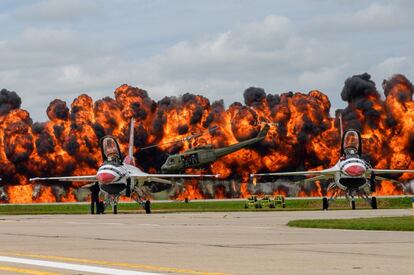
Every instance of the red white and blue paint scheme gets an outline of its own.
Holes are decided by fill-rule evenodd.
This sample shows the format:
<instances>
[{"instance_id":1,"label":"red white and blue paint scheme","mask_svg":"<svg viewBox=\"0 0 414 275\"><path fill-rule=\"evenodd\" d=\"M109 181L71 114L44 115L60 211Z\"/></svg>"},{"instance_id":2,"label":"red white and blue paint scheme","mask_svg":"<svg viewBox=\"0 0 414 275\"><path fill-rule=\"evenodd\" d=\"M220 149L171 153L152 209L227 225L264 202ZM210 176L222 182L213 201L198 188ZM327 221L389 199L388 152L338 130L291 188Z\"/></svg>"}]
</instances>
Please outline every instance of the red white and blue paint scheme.
<instances>
[{"instance_id":1,"label":"red white and blue paint scheme","mask_svg":"<svg viewBox=\"0 0 414 275\"><path fill-rule=\"evenodd\" d=\"M355 196L359 196L363 198L370 204L373 209L377 209L377 201L376 197L369 197L376 189L376 180L386 180L395 183L402 184L395 180L382 177L378 175L391 174L414 173L414 170L374 169L367 161L362 158L362 144L360 132L351 129L343 132L342 127L342 119L340 116L341 146L341 156L337 163L332 167L324 170L314 171L304 171L286 172L270 173L250 174L251 178L263 176L314 176L297 182L295 184L302 184L322 180L326 180L330 181L326 191L333 190L332 195L329 200L325 196L323 199L323 209L327 210L330 202L334 200L339 194L344 194L351 205L352 209L355 209Z\"/></svg>"},{"instance_id":2,"label":"red white and blue paint scheme","mask_svg":"<svg viewBox=\"0 0 414 275\"><path fill-rule=\"evenodd\" d=\"M124 195L132 198L145 207L146 213L150 213L150 201L143 201L143 193L141 187L148 182L153 182L161 184L176 184L168 179L175 178L202 178L211 177L216 178L220 175L177 174L152 174L146 173L136 167L133 155L134 143L134 119L132 119L131 124L129 142L128 155L123 158L119 145L115 138L111 136L105 136L100 141L100 146L103 160L103 164L100 166L95 175L56 177L43 177L31 178L30 181L43 181L47 180L54 181L69 181L92 182L82 187L89 188L95 184L99 184L100 191L105 195L104 203L105 207L111 205L114 213L116 214L118 201L120 196Z\"/></svg>"}]
</instances>

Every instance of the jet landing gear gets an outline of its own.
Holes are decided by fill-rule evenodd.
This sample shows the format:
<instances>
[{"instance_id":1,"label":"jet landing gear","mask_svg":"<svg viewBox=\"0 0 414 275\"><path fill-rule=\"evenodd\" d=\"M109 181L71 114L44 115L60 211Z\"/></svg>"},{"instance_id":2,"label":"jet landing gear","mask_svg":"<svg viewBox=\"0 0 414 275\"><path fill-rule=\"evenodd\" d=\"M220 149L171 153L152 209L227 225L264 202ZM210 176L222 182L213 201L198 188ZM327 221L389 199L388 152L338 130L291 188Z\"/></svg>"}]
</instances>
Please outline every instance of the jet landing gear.
<instances>
[{"instance_id":1,"label":"jet landing gear","mask_svg":"<svg viewBox=\"0 0 414 275\"><path fill-rule=\"evenodd\" d=\"M363 196L362 196L365 201L373 208L371 209L377 209L378 207L377 202L377 198L374 196L370 199L367 194L363 194Z\"/></svg>"},{"instance_id":2,"label":"jet landing gear","mask_svg":"<svg viewBox=\"0 0 414 275\"><path fill-rule=\"evenodd\" d=\"M352 210L355 210L356 209L356 205L354 196L352 196L351 199L351 206Z\"/></svg>"},{"instance_id":3,"label":"jet landing gear","mask_svg":"<svg viewBox=\"0 0 414 275\"><path fill-rule=\"evenodd\" d=\"M111 205L113 212L113 214L117 214L117 208L119 197L119 195L109 195L105 202L105 204L104 208L105 208L109 205Z\"/></svg>"},{"instance_id":4,"label":"jet landing gear","mask_svg":"<svg viewBox=\"0 0 414 275\"><path fill-rule=\"evenodd\" d=\"M346 194L346 198L347 200L350 204L352 210L355 210L356 209L355 194L354 192L350 192L349 194Z\"/></svg>"},{"instance_id":5,"label":"jet landing gear","mask_svg":"<svg viewBox=\"0 0 414 275\"><path fill-rule=\"evenodd\" d=\"M330 185L326 191L333 190L333 192L330 198L329 199L325 197L323 197L322 202L323 210L328 210L329 206L330 203L333 202L340 193L340 191L336 188L334 184L330 184Z\"/></svg>"},{"instance_id":6,"label":"jet landing gear","mask_svg":"<svg viewBox=\"0 0 414 275\"><path fill-rule=\"evenodd\" d=\"M356 208L355 194L356 195L358 195L357 190L349 190L349 192L345 194L346 199L350 204L352 210L355 210Z\"/></svg>"},{"instance_id":7,"label":"jet landing gear","mask_svg":"<svg viewBox=\"0 0 414 275\"><path fill-rule=\"evenodd\" d=\"M138 201L137 199L137 201L144 209L146 214L151 214L151 202L148 200L144 201L146 202L142 201Z\"/></svg>"},{"instance_id":8,"label":"jet landing gear","mask_svg":"<svg viewBox=\"0 0 414 275\"><path fill-rule=\"evenodd\" d=\"M144 208L146 214L151 214L151 204L150 200L146 200L146 201L141 200L139 196L133 196L133 199Z\"/></svg>"}]
</instances>

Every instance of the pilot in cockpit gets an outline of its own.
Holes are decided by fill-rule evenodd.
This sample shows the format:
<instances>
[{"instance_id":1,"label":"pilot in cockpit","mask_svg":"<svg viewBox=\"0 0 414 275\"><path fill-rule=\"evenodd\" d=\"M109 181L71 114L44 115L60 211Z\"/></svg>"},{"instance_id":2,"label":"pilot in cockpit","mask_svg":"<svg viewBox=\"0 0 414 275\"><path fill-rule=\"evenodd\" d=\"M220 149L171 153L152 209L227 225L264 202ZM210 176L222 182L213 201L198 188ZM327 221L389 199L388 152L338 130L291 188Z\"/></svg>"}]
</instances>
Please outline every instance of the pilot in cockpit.
<instances>
[{"instance_id":1,"label":"pilot in cockpit","mask_svg":"<svg viewBox=\"0 0 414 275\"><path fill-rule=\"evenodd\" d=\"M106 157L109 162L121 163L121 161L117 146L114 140L110 138L106 138L103 142L103 147L104 153Z\"/></svg>"},{"instance_id":2,"label":"pilot in cockpit","mask_svg":"<svg viewBox=\"0 0 414 275\"><path fill-rule=\"evenodd\" d=\"M359 154L359 136L357 132L355 131L347 131L343 140L343 146L344 154L346 158L351 157L357 157Z\"/></svg>"}]
</instances>

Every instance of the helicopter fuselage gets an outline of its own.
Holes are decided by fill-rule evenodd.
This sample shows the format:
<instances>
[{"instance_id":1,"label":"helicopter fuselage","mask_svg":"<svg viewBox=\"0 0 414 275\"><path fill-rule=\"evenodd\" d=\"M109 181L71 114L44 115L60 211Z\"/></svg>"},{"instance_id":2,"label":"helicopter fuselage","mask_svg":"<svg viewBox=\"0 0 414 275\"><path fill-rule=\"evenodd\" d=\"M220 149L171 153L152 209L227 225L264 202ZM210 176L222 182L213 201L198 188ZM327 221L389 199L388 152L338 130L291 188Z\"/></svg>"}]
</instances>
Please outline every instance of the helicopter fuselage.
<instances>
[{"instance_id":1,"label":"helicopter fuselage","mask_svg":"<svg viewBox=\"0 0 414 275\"><path fill-rule=\"evenodd\" d=\"M163 166L162 164L161 171L164 173L178 171L188 168L198 167L209 164L217 160L217 156L214 149L199 149L195 150L191 150L181 154L171 155L167 160Z\"/></svg>"}]
</instances>

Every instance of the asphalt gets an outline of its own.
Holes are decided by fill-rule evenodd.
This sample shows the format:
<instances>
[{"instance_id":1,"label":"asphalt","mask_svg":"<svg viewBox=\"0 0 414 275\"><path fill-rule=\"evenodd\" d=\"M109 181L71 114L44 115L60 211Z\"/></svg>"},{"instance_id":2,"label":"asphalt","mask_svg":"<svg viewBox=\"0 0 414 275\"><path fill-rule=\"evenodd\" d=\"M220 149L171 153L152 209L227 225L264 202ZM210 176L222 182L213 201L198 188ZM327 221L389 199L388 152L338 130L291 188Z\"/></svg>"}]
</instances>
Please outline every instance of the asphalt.
<instances>
[{"instance_id":1,"label":"asphalt","mask_svg":"<svg viewBox=\"0 0 414 275\"><path fill-rule=\"evenodd\" d=\"M105 268L96 273L105 274L124 274L126 270L137 272L129 274L145 274L140 272L171 274L388 274L393 273L414 274L414 232L363 231L291 228L286 226L287 221L295 219L370 217L413 215L414 210L379 210L314 211L202 213L144 214L66 215L12 216L0 216L0 274L94 274L94 268ZM50 266L50 262L61 264L71 264L89 267L89 271L66 269L74 266ZM27 260L37 260L37 265L28 264ZM17 259L17 264L9 259Z\"/></svg>"}]
</instances>

